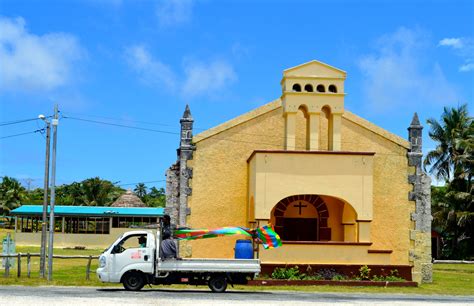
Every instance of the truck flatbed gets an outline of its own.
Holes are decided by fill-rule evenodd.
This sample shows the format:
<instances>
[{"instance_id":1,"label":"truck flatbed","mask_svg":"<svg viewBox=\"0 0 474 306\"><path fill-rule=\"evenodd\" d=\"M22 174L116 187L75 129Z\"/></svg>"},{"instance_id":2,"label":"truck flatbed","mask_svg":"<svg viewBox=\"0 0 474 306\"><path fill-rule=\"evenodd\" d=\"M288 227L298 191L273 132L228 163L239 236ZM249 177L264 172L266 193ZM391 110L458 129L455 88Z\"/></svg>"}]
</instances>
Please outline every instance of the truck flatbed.
<instances>
[{"instance_id":1,"label":"truck flatbed","mask_svg":"<svg viewBox=\"0 0 474 306\"><path fill-rule=\"evenodd\" d=\"M256 259L214 259L210 258L202 259L197 258L195 259L183 259L179 260L175 259L167 259L158 263L157 268L160 272L173 272L177 271L184 272L224 272L253 273L260 273L260 260Z\"/></svg>"}]
</instances>

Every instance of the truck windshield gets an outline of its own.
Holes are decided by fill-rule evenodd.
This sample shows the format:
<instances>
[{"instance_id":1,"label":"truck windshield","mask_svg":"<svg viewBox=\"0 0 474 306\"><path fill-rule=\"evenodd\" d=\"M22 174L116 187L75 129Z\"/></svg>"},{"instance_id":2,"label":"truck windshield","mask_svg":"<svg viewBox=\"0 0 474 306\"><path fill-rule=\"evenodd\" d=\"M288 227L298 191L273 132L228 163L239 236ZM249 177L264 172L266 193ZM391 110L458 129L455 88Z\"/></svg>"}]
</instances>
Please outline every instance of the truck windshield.
<instances>
[{"instance_id":1,"label":"truck windshield","mask_svg":"<svg viewBox=\"0 0 474 306\"><path fill-rule=\"evenodd\" d=\"M117 241L121 240L124 234L121 234L114 242L105 249L104 249L103 253L107 252Z\"/></svg>"}]
</instances>

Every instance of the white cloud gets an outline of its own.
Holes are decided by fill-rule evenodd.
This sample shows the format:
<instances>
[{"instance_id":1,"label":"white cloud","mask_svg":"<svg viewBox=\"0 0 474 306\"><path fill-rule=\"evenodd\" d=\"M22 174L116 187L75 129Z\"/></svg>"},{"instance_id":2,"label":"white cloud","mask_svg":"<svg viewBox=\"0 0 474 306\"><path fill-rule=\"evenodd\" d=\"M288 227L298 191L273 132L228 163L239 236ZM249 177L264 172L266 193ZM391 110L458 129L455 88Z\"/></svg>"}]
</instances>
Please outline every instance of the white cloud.
<instances>
[{"instance_id":1,"label":"white cloud","mask_svg":"<svg viewBox=\"0 0 474 306\"><path fill-rule=\"evenodd\" d=\"M182 92L185 96L196 96L206 94L211 94L218 92L237 79L237 76L232 65L225 61L217 60L209 63L197 62L189 62L185 63L185 79Z\"/></svg>"},{"instance_id":2,"label":"white cloud","mask_svg":"<svg viewBox=\"0 0 474 306\"><path fill-rule=\"evenodd\" d=\"M75 37L69 34L63 33L50 33L43 35L36 35L28 32L24 18L0 18L0 91L48 91L64 85L70 82L72 78L73 65L84 56L84 52Z\"/></svg>"},{"instance_id":3,"label":"white cloud","mask_svg":"<svg viewBox=\"0 0 474 306\"><path fill-rule=\"evenodd\" d=\"M462 72L466 72L473 71L474 69L474 63L467 63L463 65L458 69Z\"/></svg>"},{"instance_id":4,"label":"white cloud","mask_svg":"<svg viewBox=\"0 0 474 306\"><path fill-rule=\"evenodd\" d=\"M469 38L443 38L439 43L440 46L449 47L453 48L456 55L463 59L464 63L459 67L459 71L464 72L468 72L474 70L474 40Z\"/></svg>"},{"instance_id":5,"label":"white cloud","mask_svg":"<svg viewBox=\"0 0 474 306\"><path fill-rule=\"evenodd\" d=\"M237 80L237 76L232 65L228 62L224 60L216 60L208 62L189 60L184 60L183 65L183 70L178 72L152 55L144 45L135 45L125 49L125 56L128 63L136 72L142 82L152 87L156 87L167 90L174 94L181 95L187 98L206 95L211 96L227 87L230 84Z\"/></svg>"},{"instance_id":6,"label":"white cloud","mask_svg":"<svg viewBox=\"0 0 474 306\"><path fill-rule=\"evenodd\" d=\"M136 71L143 82L151 86L157 86L161 88L165 88L170 90L174 90L176 86L176 78L174 73L170 67L153 57L149 52L144 45L135 45L125 49L125 53L126 59L129 65Z\"/></svg>"},{"instance_id":7,"label":"white cloud","mask_svg":"<svg viewBox=\"0 0 474 306\"><path fill-rule=\"evenodd\" d=\"M440 46L446 46L456 48L458 49L463 47L463 43L462 39L458 38L443 38L439 43Z\"/></svg>"},{"instance_id":8,"label":"white cloud","mask_svg":"<svg viewBox=\"0 0 474 306\"><path fill-rule=\"evenodd\" d=\"M192 17L193 0L160 0L157 6L156 12L160 25L165 27L169 26L173 26L177 25L184 24L190 21Z\"/></svg>"},{"instance_id":9,"label":"white cloud","mask_svg":"<svg viewBox=\"0 0 474 306\"><path fill-rule=\"evenodd\" d=\"M383 36L378 40L375 52L365 56L359 61L359 67L364 75L363 84L365 93L372 109L379 111L388 111L396 108L410 106L414 104L431 104L435 103L441 105L459 100L455 86L447 80L441 68L434 60L430 61L428 55L429 42L428 35L418 30L413 30L405 28L401 28L393 33Z\"/></svg>"}]
</instances>

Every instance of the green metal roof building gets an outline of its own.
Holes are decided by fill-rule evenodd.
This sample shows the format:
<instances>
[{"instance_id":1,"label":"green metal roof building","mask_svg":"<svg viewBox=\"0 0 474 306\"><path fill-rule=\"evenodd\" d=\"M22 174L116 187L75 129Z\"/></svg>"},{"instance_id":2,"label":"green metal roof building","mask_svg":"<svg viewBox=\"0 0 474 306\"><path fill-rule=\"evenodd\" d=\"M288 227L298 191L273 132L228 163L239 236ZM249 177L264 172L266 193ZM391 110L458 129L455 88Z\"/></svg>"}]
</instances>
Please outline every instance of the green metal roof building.
<instances>
[{"instance_id":1,"label":"green metal roof building","mask_svg":"<svg viewBox=\"0 0 474 306\"><path fill-rule=\"evenodd\" d=\"M75 247L79 246L89 248L100 248L108 246L115 240L117 236L128 230L139 228L154 228L158 222L158 218L164 214L164 208L138 207L108 207L86 206L63 206L59 205L54 208L55 214L55 246L64 247ZM15 232L16 240L18 245L40 245L42 222L42 205L24 205L11 211L11 215L15 216Z\"/></svg>"}]
</instances>

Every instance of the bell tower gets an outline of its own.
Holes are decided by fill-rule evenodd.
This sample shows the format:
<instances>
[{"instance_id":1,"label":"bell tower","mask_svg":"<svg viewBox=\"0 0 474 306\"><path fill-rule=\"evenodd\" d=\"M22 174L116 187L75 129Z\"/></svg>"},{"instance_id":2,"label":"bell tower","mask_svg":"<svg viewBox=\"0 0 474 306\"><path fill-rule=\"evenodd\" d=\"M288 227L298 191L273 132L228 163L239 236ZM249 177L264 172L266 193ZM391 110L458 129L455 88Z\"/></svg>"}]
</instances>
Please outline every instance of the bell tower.
<instances>
[{"instance_id":1,"label":"bell tower","mask_svg":"<svg viewBox=\"0 0 474 306\"><path fill-rule=\"evenodd\" d=\"M306 150L320 150L319 143L319 120L323 107L328 113L328 149L334 151L341 151L341 125L342 115L344 111L344 81L346 78L346 72L318 61L313 60L307 63L291 68L287 69L283 72L283 78L281 82L282 90L282 97L283 115L285 118L285 150L296 150L296 115L299 109L304 108L306 113L307 126L306 145Z\"/></svg>"}]
</instances>

